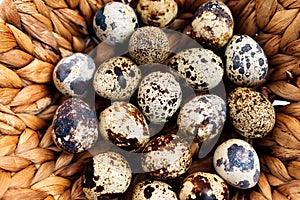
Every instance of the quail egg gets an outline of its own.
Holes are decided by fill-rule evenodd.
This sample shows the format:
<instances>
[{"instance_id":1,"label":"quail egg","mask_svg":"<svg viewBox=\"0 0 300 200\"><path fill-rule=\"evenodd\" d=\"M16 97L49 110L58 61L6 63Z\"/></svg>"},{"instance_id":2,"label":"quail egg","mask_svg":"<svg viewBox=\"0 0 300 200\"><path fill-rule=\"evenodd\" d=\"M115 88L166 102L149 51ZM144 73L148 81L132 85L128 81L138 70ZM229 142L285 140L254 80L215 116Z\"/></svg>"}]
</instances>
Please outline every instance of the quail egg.
<instances>
[{"instance_id":1,"label":"quail egg","mask_svg":"<svg viewBox=\"0 0 300 200\"><path fill-rule=\"evenodd\" d=\"M67 152L72 153L78 153L87 150L93 146L97 140L99 131L98 126L98 121L96 115L89 105L82 100L77 98L70 98L66 100L58 107L53 119L52 125L53 129L52 134L53 140L58 147Z\"/></svg>"},{"instance_id":2,"label":"quail egg","mask_svg":"<svg viewBox=\"0 0 300 200\"><path fill-rule=\"evenodd\" d=\"M178 8L177 4L175 0L139 0L137 6L137 12L141 17L142 20L145 24L160 27L164 27L171 23L175 18L177 16Z\"/></svg>"},{"instance_id":3,"label":"quail egg","mask_svg":"<svg viewBox=\"0 0 300 200\"><path fill-rule=\"evenodd\" d=\"M201 91L209 90L213 88L218 85L221 81L224 73L224 70L221 58L215 54L211 50L200 48L190 48L192 49L187 49L180 52L173 56L169 61L168 65L177 71L185 78L187 82L194 90Z\"/></svg>"},{"instance_id":4,"label":"quail egg","mask_svg":"<svg viewBox=\"0 0 300 200\"><path fill-rule=\"evenodd\" d=\"M218 175L204 172L195 172L184 179L181 185L181 188L179 192L179 200L206 199L225 200L229 200L229 189L225 181L220 177Z\"/></svg>"},{"instance_id":5,"label":"quail egg","mask_svg":"<svg viewBox=\"0 0 300 200\"><path fill-rule=\"evenodd\" d=\"M53 81L56 88L63 94L67 96L80 97L84 97L88 92L92 90L92 81L96 67L94 62L92 58L86 54L80 53L75 53L61 59L57 64L54 69L53 74Z\"/></svg>"},{"instance_id":6,"label":"quail egg","mask_svg":"<svg viewBox=\"0 0 300 200\"><path fill-rule=\"evenodd\" d=\"M142 181L135 185L132 192L132 200L176 200L178 199L176 194L173 189L170 185L164 182L156 180L152 180L148 179L143 181Z\"/></svg>"},{"instance_id":7,"label":"quail egg","mask_svg":"<svg viewBox=\"0 0 300 200\"><path fill-rule=\"evenodd\" d=\"M130 98L138 86L141 78L141 72L138 66L130 59L122 56L117 56L119 57L114 57L108 60L101 64L95 73L93 83L96 92L99 96L113 100L122 100Z\"/></svg>"},{"instance_id":8,"label":"quail egg","mask_svg":"<svg viewBox=\"0 0 300 200\"><path fill-rule=\"evenodd\" d=\"M260 174L260 165L258 156L256 152L252 146L248 143L240 139L229 139L217 147L214 153L213 158L213 164L216 171L226 182L235 187L241 189L248 189L253 187L257 184Z\"/></svg>"},{"instance_id":9,"label":"quail egg","mask_svg":"<svg viewBox=\"0 0 300 200\"><path fill-rule=\"evenodd\" d=\"M229 116L232 123L237 132L247 138L262 138L272 130L275 124L275 110L270 101L264 96L259 92L247 88L241 87L236 88L236 89L229 93L227 99L229 110Z\"/></svg>"},{"instance_id":10,"label":"quail egg","mask_svg":"<svg viewBox=\"0 0 300 200\"><path fill-rule=\"evenodd\" d=\"M127 40L138 26L138 22L137 17L132 7L128 5L118 2L109 2L100 8L96 13L93 20L93 26L96 34L98 38L108 44L113 45L120 43L122 43Z\"/></svg>"},{"instance_id":11,"label":"quail egg","mask_svg":"<svg viewBox=\"0 0 300 200\"><path fill-rule=\"evenodd\" d=\"M112 143L121 148L128 151L138 151L145 146L150 139L150 135L148 127L146 120L142 114L133 104L125 102L113 102L111 106L108 107L100 113L99 122L100 132L103 137L111 141Z\"/></svg>"},{"instance_id":12,"label":"quail egg","mask_svg":"<svg viewBox=\"0 0 300 200\"><path fill-rule=\"evenodd\" d=\"M138 89L138 105L140 106L141 110L144 115L150 122L155 123L164 123L168 121L174 114L178 109L180 105L182 98L182 93L180 85L176 80L174 76L171 73L165 72L156 71L149 74L142 80Z\"/></svg>"},{"instance_id":13,"label":"quail egg","mask_svg":"<svg viewBox=\"0 0 300 200\"><path fill-rule=\"evenodd\" d=\"M194 138L194 142L203 142L211 139L220 134L223 128L226 118L226 104L224 100L218 96L211 94L206 94L204 95L197 96L190 100L186 103L184 105L181 109L178 116L177 122L181 136L185 138Z\"/></svg>"},{"instance_id":14,"label":"quail egg","mask_svg":"<svg viewBox=\"0 0 300 200\"><path fill-rule=\"evenodd\" d=\"M130 166L123 156L117 153L113 152L107 152L101 153L93 156L92 160L88 163L83 174L83 191L88 199L92 200L105 199L113 199L119 196L126 191L129 186L131 182L132 176L132 172Z\"/></svg>"},{"instance_id":15,"label":"quail egg","mask_svg":"<svg viewBox=\"0 0 300 200\"><path fill-rule=\"evenodd\" d=\"M143 151L142 160L141 164L144 171L149 172L152 177L165 180L174 178L178 177L186 172L190 166L192 161L192 157L190 149L188 143L180 137L174 134L165 134L167 135L162 135L155 138L150 141L146 146Z\"/></svg>"},{"instance_id":16,"label":"quail egg","mask_svg":"<svg viewBox=\"0 0 300 200\"><path fill-rule=\"evenodd\" d=\"M163 32L163 30L157 27L147 26L143 26L145 27L138 28L132 35L129 41L129 53L132 59L137 63L143 65L141 64L163 63L167 58L169 54L170 49L169 42L167 35Z\"/></svg>"},{"instance_id":17,"label":"quail egg","mask_svg":"<svg viewBox=\"0 0 300 200\"><path fill-rule=\"evenodd\" d=\"M231 81L237 85L242 86L252 87L261 84L264 80L267 74L268 70L268 63L267 58L263 50L257 42L247 35L234 35L228 44L226 48L225 54L226 66L226 73L228 77Z\"/></svg>"},{"instance_id":18,"label":"quail egg","mask_svg":"<svg viewBox=\"0 0 300 200\"><path fill-rule=\"evenodd\" d=\"M212 0L214 1L209 1L201 5L196 12L191 23L192 29L191 33L193 38L200 42L200 43L213 49L218 49L226 45L228 41L229 41L233 34L234 23L232 15L230 9L223 2Z\"/></svg>"}]
</instances>

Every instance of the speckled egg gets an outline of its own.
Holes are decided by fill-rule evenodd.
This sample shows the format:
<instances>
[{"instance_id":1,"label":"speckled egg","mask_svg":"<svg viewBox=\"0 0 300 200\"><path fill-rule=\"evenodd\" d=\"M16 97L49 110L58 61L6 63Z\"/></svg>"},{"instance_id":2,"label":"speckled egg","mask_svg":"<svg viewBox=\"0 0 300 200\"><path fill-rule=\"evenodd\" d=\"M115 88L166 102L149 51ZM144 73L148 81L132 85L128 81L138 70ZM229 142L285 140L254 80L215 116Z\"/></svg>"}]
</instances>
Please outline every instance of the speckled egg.
<instances>
[{"instance_id":1,"label":"speckled egg","mask_svg":"<svg viewBox=\"0 0 300 200\"><path fill-rule=\"evenodd\" d=\"M122 43L127 40L138 26L138 22L137 17L132 7L128 5L118 2L109 2L100 8L96 13L93 20L93 24L94 30L98 38L108 44L113 45L120 43Z\"/></svg>"},{"instance_id":2,"label":"speckled egg","mask_svg":"<svg viewBox=\"0 0 300 200\"><path fill-rule=\"evenodd\" d=\"M210 90L219 84L222 79L224 72L224 70L221 58L215 54L211 50L200 48L190 48L192 49L187 49L180 52L173 56L169 61L168 65L177 71L186 79L188 84L195 90L200 91Z\"/></svg>"},{"instance_id":3,"label":"speckled egg","mask_svg":"<svg viewBox=\"0 0 300 200\"><path fill-rule=\"evenodd\" d=\"M169 42L167 35L163 32L163 30L157 27L147 26L143 26L145 27L138 28L132 35L129 41L129 53L131 57L136 63L141 64L163 63L167 58L169 54L170 49Z\"/></svg>"},{"instance_id":4,"label":"speckled egg","mask_svg":"<svg viewBox=\"0 0 300 200\"><path fill-rule=\"evenodd\" d=\"M164 182L156 180L152 180L148 179L143 181L142 181L135 185L132 192L132 200L176 200L178 199L176 194L173 189L170 185Z\"/></svg>"},{"instance_id":5,"label":"speckled egg","mask_svg":"<svg viewBox=\"0 0 300 200\"><path fill-rule=\"evenodd\" d=\"M257 184L260 174L260 165L258 156L256 152L252 146L248 143L240 139L230 139L218 146L214 153L213 157L213 161L214 167L216 171L226 182L235 187L241 189L248 189L253 187Z\"/></svg>"},{"instance_id":6,"label":"speckled egg","mask_svg":"<svg viewBox=\"0 0 300 200\"><path fill-rule=\"evenodd\" d=\"M102 136L106 139L111 141L112 143L121 148L128 151L138 151L146 145L150 139L150 135L148 127L146 120L142 114L133 104L125 102L113 102L111 106L108 107L100 113L99 122L100 132Z\"/></svg>"},{"instance_id":7,"label":"speckled egg","mask_svg":"<svg viewBox=\"0 0 300 200\"><path fill-rule=\"evenodd\" d=\"M271 103L262 93L247 88L241 87L236 88L236 89L229 93L227 99L229 110L229 116L232 123L237 132L238 132L245 137L250 138L259 138L263 137L273 129L275 122L275 110Z\"/></svg>"},{"instance_id":8,"label":"speckled egg","mask_svg":"<svg viewBox=\"0 0 300 200\"><path fill-rule=\"evenodd\" d=\"M191 34L193 38L194 38L198 41L203 45L207 46L213 49L218 49L226 45L231 38L233 34L234 23L232 15L230 9L222 2L213 0L205 3L206 4L201 5L195 13L191 24L192 28Z\"/></svg>"},{"instance_id":9,"label":"speckled egg","mask_svg":"<svg viewBox=\"0 0 300 200\"><path fill-rule=\"evenodd\" d=\"M164 123L168 121L174 114L178 109L180 105L182 98L182 93L180 85L176 80L174 76L170 73L166 72L155 71L145 76L140 85L138 89L138 105L140 106L141 110L144 115L150 122L155 123Z\"/></svg>"},{"instance_id":10,"label":"speckled egg","mask_svg":"<svg viewBox=\"0 0 300 200\"><path fill-rule=\"evenodd\" d=\"M179 129L180 135L185 138L191 138L196 142L203 142L211 139L220 134L223 128L226 118L226 104L224 100L218 96L211 94L207 94L203 95L197 96L190 100L186 103L184 105L181 109L178 116L177 122Z\"/></svg>"},{"instance_id":11,"label":"speckled egg","mask_svg":"<svg viewBox=\"0 0 300 200\"><path fill-rule=\"evenodd\" d=\"M181 185L181 188L179 192L179 200L204 199L225 200L229 200L229 189L225 181L220 177L218 175L204 172L195 172L184 179Z\"/></svg>"},{"instance_id":12,"label":"speckled egg","mask_svg":"<svg viewBox=\"0 0 300 200\"><path fill-rule=\"evenodd\" d=\"M137 13L140 15L142 20L146 25L150 25L160 27L164 27L171 23L175 18L177 16L178 8L177 4L175 0L139 0L137 6Z\"/></svg>"},{"instance_id":13,"label":"speckled egg","mask_svg":"<svg viewBox=\"0 0 300 200\"><path fill-rule=\"evenodd\" d=\"M267 58L263 50L258 43L249 36L245 35L234 35L228 44L226 48L225 54L226 66L226 73L229 79L234 83L241 86L246 86L250 87L255 86L261 84L264 80L267 74L268 70L268 63Z\"/></svg>"},{"instance_id":14,"label":"speckled egg","mask_svg":"<svg viewBox=\"0 0 300 200\"><path fill-rule=\"evenodd\" d=\"M89 200L108 199L113 199L119 196L126 191L130 184L132 177L132 172L130 166L126 160L123 156L117 153L113 152L106 152L95 155L92 159L87 165L84 172L83 177L83 191Z\"/></svg>"},{"instance_id":15,"label":"speckled egg","mask_svg":"<svg viewBox=\"0 0 300 200\"><path fill-rule=\"evenodd\" d=\"M99 96L113 100L122 100L130 98L138 86L141 78L141 72L138 66L130 59L122 56L118 56L110 59L101 64L97 70L94 76L93 84L96 92Z\"/></svg>"},{"instance_id":16,"label":"speckled egg","mask_svg":"<svg viewBox=\"0 0 300 200\"><path fill-rule=\"evenodd\" d=\"M69 98L62 103L57 109L52 122L53 131L52 132L53 140L58 147L67 152L72 153L78 153L87 150L92 147L95 143L98 137L99 132L98 125L98 121L96 116L93 110L89 106L89 105L82 100L77 98Z\"/></svg>"},{"instance_id":17,"label":"speckled egg","mask_svg":"<svg viewBox=\"0 0 300 200\"><path fill-rule=\"evenodd\" d=\"M70 55L63 58L58 62L53 71L53 81L57 89L63 94L67 96L84 97L88 92L92 90L92 81L94 73L96 70L95 64L92 58L86 54L80 53L75 53Z\"/></svg>"},{"instance_id":18,"label":"speckled egg","mask_svg":"<svg viewBox=\"0 0 300 200\"><path fill-rule=\"evenodd\" d=\"M190 166L192 161L192 156L189 147L188 143L180 137L174 134L165 134L167 135L162 135L155 138L150 141L146 146L143 151L142 160L141 164L144 171L146 172L150 172L150 175L155 178L164 180L171 179L178 177L186 172Z\"/></svg>"}]
</instances>

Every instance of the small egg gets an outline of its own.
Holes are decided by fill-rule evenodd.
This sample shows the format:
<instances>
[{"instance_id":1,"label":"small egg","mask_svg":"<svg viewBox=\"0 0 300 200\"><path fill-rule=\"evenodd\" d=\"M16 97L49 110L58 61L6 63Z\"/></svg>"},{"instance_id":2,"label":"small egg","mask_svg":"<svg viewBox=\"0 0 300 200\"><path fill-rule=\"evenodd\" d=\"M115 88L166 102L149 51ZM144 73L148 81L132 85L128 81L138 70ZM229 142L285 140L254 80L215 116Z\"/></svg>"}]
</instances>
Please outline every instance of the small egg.
<instances>
[{"instance_id":1,"label":"small egg","mask_svg":"<svg viewBox=\"0 0 300 200\"><path fill-rule=\"evenodd\" d=\"M143 181L142 181L135 185L132 192L132 200L176 200L178 199L176 194L173 189L170 185L164 182L156 180L152 180L148 179Z\"/></svg>"},{"instance_id":2,"label":"small egg","mask_svg":"<svg viewBox=\"0 0 300 200\"><path fill-rule=\"evenodd\" d=\"M128 151L138 151L146 145L150 139L150 134L146 120L142 114L133 104L125 102L113 102L112 104L100 113L99 122L100 132L102 136L106 139L110 140L112 143L121 148Z\"/></svg>"},{"instance_id":3,"label":"small egg","mask_svg":"<svg viewBox=\"0 0 300 200\"><path fill-rule=\"evenodd\" d=\"M158 71L156 71L149 74L142 80L138 89L138 105L140 106L141 110L144 115L150 122L155 123L164 123L168 121L174 114L178 109L180 105L182 98L182 93L180 85L172 74L167 72L166 73Z\"/></svg>"},{"instance_id":4,"label":"small egg","mask_svg":"<svg viewBox=\"0 0 300 200\"><path fill-rule=\"evenodd\" d=\"M168 65L177 71L185 78L187 82L194 90L198 91L202 91L209 90L217 86L222 80L223 74L224 74L224 70L221 58L215 54L211 50L200 48L190 48L192 49L187 49L180 52L173 56L169 61Z\"/></svg>"},{"instance_id":5,"label":"small egg","mask_svg":"<svg viewBox=\"0 0 300 200\"><path fill-rule=\"evenodd\" d=\"M247 35L234 35L228 44L226 48L225 54L226 66L226 73L228 77L231 81L237 85L242 86L252 87L261 84L264 80L267 74L268 70L268 61L266 56L263 50L257 42Z\"/></svg>"},{"instance_id":6,"label":"small egg","mask_svg":"<svg viewBox=\"0 0 300 200\"><path fill-rule=\"evenodd\" d=\"M132 176L132 172L130 166L126 160L123 156L117 153L113 152L106 152L95 155L92 159L87 165L84 171L83 176L83 180L82 184L83 186L83 191L89 200L108 199L113 199L118 197L126 191L129 186L131 182Z\"/></svg>"},{"instance_id":7,"label":"small egg","mask_svg":"<svg viewBox=\"0 0 300 200\"><path fill-rule=\"evenodd\" d=\"M177 122L181 136L184 138L191 138L196 142L203 142L211 139L215 137L220 134L223 128L226 118L226 104L224 100L218 96L211 94L207 94L203 95L197 96L190 100L186 103L184 105L181 109L178 116Z\"/></svg>"},{"instance_id":8,"label":"small egg","mask_svg":"<svg viewBox=\"0 0 300 200\"><path fill-rule=\"evenodd\" d=\"M53 74L53 81L56 88L63 94L67 96L80 97L84 97L88 92L92 90L92 81L94 74L96 70L95 64L92 58L86 54L80 53L75 53L61 59L57 64L54 69Z\"/></svg>"},{"instance_id":9,"label":"small egg","mask_svg":"<svg viewBox=\"0 0 300 200\"><path fill-rule=\"evenodd\" d=\"M141 78L141 72L138 66L130 59L122 56L117 56L119 57L114 57L108 60L101 64L95 73L93 83L96 92L99 96L113 100L122 100L130 98L138 86Z\"/></svg>"},{"instance_id":10,"label":"small egg","mask_svg":"<svg viewBox=\"0 0 300 200\"><path fill-rule=\"evenodd\" d=\"M169 54L170 49L169 42L167 35L160 28L156 27L148 26L143 26L145 27L138 28L132 35L129 41L129 53L131 57L136 63L141 64L163 63L167 58Z\"/></svg>"},{"instance_id":11,"label":"small egg","mask_svg":"<svg viewBox=\"0 0 300 200\"><path fill-rule=\"evenodd\" d=\"M218 49L226 45L228 41L229 41L233 34L234 22L230 9L223 2L212 0L214 1L209 1L199 7L195 14L193 19L191 23L192 29L191 33L193 38L200 42L201 44L209 47L213 49Z\"/></svg>"},{"instance_id":12,"label":"small egg","mask_svg":"<svg viewBox=\"0 0 300 200\"><path fill-rule=\"evenodd\" d=\"M229 116L232 123L237 132L247 138L261 138L268 134L273 128L275 124L275 110L271 103L262 93L243 87L239 87L228 94L227 101L229 109Z\"/></svg>"},{"instance_id":13,"label":"small egg","mask_svg":"<svg viewBox=\"0 0 300 200\"><path fill-rule=\"evenodd\" d=\"M260 165L258 156L256 152L252 146L248 143L240 139L229 139L217 147L214 153L213 158L213 164L216 171L226 182L235 187L241 189L248 189L254 187L257 183L260 176Z\"/></svg>"},{"instance_id":14,"label":"small egg","mask_svg":"<svg viewBox=\"0 0 300 200\"><path fill-rule=\"evenodd\" d=\"M109 2L100 8L96 13L93 20L93 24L94 30L98 38L108 44L113 45L120 43L122 43L127 40L138 26L138 22L137 17L133 8L128 5L118 2Z\"/></svg>"},{"instance_id":15,"label":"small egg","mask_svg":"<svg viewBox=\"0 0 300 200\"><path fill-rule=\"evenodd\" d=\"M146 146L143 151L142 160L141 164L144 171L149 172L151 176L155 178L164 180L171 179L178 177L183 174L188 170L190 166L192 161L192 157L190 149L188 143L180 137L174 134L165 134L167 135L162 135L155 138L150 141Z\"/></svg>"},{"instance_id":16,"label":"small egg","mask_svg":"<svg viewBox=\"0 0 300 200\"><path fill-rule=\"evenodd\" d=\"M139 0L137 6L137 12L141 17L142 21L147 25L150 25L160 27L165 27L172 22L175 18L177 16L178 8L177 4L175 0Z\"/></svg>"},{"instance_id":17,"label":"small egg","mask_svg":"<svg viewBox=\"0 0 300 200\"><path fill-rule=\"evenodd\" d=\"M52 122L53 131L52 132L53 140L58 147L67 152L72 153L77 153L82 152L91 148L95 143L98 137L99 130L98 127L98 121L96 115L89 105L82 100L77 98L69 98L62 103L57 109Z\"/></svg>"},{"instance_id":18,"label":"small egg","mask_svg":"<svg viewBox=\"0 0 300 200\"><path fill-rule=\"evenodd\" d=\"M179 200L203 199L226 200L229 200L229 189L225 181L220 177L218 175L204 172L195 172L184 179L181 185L181 188L179 192Z\"/></svg>"}]
</instances>

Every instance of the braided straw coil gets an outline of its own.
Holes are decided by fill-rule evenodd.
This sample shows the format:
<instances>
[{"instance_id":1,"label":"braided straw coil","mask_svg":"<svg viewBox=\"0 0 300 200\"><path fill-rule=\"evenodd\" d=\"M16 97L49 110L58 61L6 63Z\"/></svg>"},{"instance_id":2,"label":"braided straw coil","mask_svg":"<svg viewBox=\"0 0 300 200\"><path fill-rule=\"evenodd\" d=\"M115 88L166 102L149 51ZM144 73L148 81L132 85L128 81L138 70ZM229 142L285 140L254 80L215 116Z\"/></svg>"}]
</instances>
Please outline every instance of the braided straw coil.
<instances>
[{"instance_id":1,"label":"braided straw coil","mask_svg":"<svg viewBox=\"0 0 300 200\"><path fill-rule=\"evenodd\" d=\"M69 154L61 151L54 145L51 135L51 121L57 107L64 98L54 88L52 82L52 72L55 65L61 58L74 52L90 52L98 43L94 36L91 26L93 14L107 1L93 0L2 0L0 7L0 159L0 199L20 199L24 200L47 199L85 199L82 189L81 180L81 175L85 165L91 156L88 152L77 154ZM276 108L276 124L272 132L263 139L252 141L261 159L262 172L258 185L250 191L232 191L232 199L300 199L300 177L298 172L300 168L300 108L300 77L300 4L299 0L230 0L225 2L232 11L235 21L235 33L245 33L253 37L263 48L269 59L270 70L265 83L257 89L264 93L270 100L280 99L290 101L289 105ZM177 0L180 9L177 18L169 27L188 34L190 21L196 8L208 0ZM193 162L188 174L197 171L212 171L211 156ZM102 60L109 55L113 49L109 49L95 59ZM96 104L99 108L107 103L103 100L99 100ZM130 187L128 191L121 199L130 199ZM145 177L142 174L134 178L133 183ZM90 151L96 153L97 147ZM133 0L132 6L136 5Z\"/></svg>"}]
</instances>

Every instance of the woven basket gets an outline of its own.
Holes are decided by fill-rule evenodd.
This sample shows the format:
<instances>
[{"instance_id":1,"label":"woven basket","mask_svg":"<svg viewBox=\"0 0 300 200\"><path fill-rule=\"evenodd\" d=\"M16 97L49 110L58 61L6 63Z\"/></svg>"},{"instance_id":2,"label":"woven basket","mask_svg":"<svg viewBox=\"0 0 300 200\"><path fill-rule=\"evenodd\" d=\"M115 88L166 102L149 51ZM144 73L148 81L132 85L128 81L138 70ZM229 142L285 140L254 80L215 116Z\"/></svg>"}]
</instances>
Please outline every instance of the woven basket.
<instances>
[{"instance_id":1,"label":"woven basket","mask_svg":"<svg viewBox=\"0 0 300 200\"><path fill-rule=\"evenodd\" d=\"M72 154L64 153L55 146L51 137L51 121L57 106L65 99L54 88L52 82L52 71L56 63L63 57L74 52L90 52L98 43L94 36L91 26L93 14L106 2L97 0L3 0L0 6L0 179L0 199L20 199L24 200L47 199L86 199L82 191L81 178L82 172L91 155L90 153ZM288 105L276 108L276 124L272 132L262 139L252 141L260 156L262 171L258 185L251 190L239 191L232 189L231 194L232 199L300 199L300 102L300 27L300 0L231 0L226 2L233 14L235 21L235 33L245 33L253 37L263 48L269 59L270 68L266 83L257 89L262 92L272 101L277 99L292 102ZM195 9L207 0L177 0L180 9L177 18L169 28L187 33ZM212 171L211 158L209 156L193 163L188 173L195 171ZM105 107L107 102L101 99L96 102L97 107ZM130 199L130 189L119 199ZM143 173L135 176L133 182L144 178ZM224 132L231 131L230 127L225 127ZM105 53L110 54L109 48ZM131 2L133 7L136 2Z\"/></svg>"}]
</instances>

